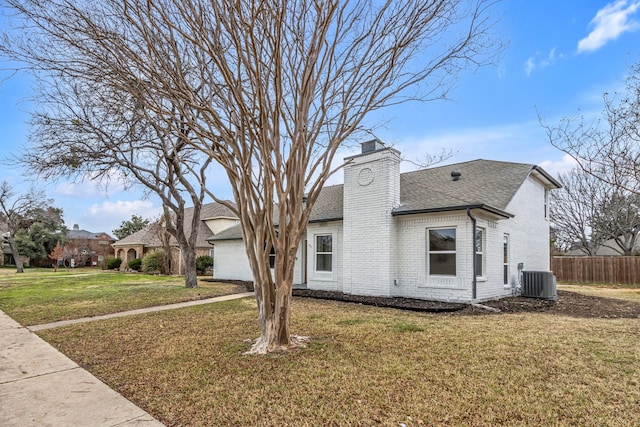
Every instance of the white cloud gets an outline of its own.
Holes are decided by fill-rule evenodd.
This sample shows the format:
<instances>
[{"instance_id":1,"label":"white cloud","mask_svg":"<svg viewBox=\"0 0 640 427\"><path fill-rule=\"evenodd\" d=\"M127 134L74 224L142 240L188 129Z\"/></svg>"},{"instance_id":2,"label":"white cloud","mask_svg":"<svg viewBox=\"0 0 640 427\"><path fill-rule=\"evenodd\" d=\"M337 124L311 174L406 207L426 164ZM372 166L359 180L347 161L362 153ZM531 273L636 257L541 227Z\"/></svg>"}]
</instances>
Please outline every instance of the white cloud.
<instances>
[{"instance_id":1,"label":"white cloud","mask_svg":"<svg viewBox=\"0 0 640 427\"><path fill-rule=\"evenodd\" d=\"M525 72L527 76L530 76L532 72L535 68L544 68L553 65L557 60L564 59L565 55L561 53L558 54L556 51L556 47L553 47L548 54L543 56L540 52L536 52L534 56L529 57L525 63Z\"/></svg>"},{"instance_id":2,"label":"white cloud","mask_svg":"<svg viewBox=\"0 0 640 427\"><path fill-rule=\"evenodd\" d=\"M147 210L153 208L153 202L146 200L137 200L133 201L122 201L112 202L106 201L101 204L94 204L89 208L89 213L93 215L106 214L135 213L139 210Z\"/></svg>"},{"instance_id":3,"label":"white cloud","mask_svg":"<svg viewBox=\"0 0 640 427\"><path fill-rule=\"evenodd\" d=\"M535 67L535 62L534 57L529 57L525 63L525 72L528 77L531 74Z\"/></svg>"},{"instance_id":4,"label":"white cloud","mask_svg":"<svg viewBox=\"0 0 640 427\"><path fill-rule=\"evenodd\" d=\"M568 172L577 166L576 160L568 154L564 154L560 160L552 161L554 160L547 160L540 162L540 166L552 175L556 177L561 173L566 173Z\"/></svg>"},{"instance_id":5,"label":"white cloud","mask_svg":"<svg viewBox=\"0 0 640 427\"><path fill-rule=\"evenodd\" d=\"M563 59L564 57L563 53L557 54L556 53L556 49L555 47L550 50L550 51L548 55L545 59L541 60L540 65L542 67L546 67L551 65L554 64L557 59Z\"/></svg>"},{"instance_id":6,"label":"white cloud","mask_svg":"<svg viewBox=\"0 0 640 427\"><path fill-rule=\"evenodd\" d=\"M112 195L124 190L125 177L118 171L112 171L107 177L101 180L95 180L94 177L87 175L81 182L65 182L57 186L54 191L56 195L65 196L81 197L83 198L102 197L106 194Z\"/></svg>"},{"instance_id":7,"label":"white cloud","mask_svg":"<svg viewBox=\"0 0 640 427\"><path fill-rule=\"evenodd\" d=\"M123 221L130 220L132 215L136 214L144 218L157 219L162 212L162 207L154 205L151 200L136 200L132 201L105 201L99 204L94 204L90 206L88 210L77 212L65 212L66 225L70 227L77 223L81 229L95 232L104 231L110 234L114 228L118 228Z\"/></svg>"},{"instance_id":8,"label":"white cloud","mask_svg":"<svg viewBox=\"0 0 640 427\"><path fill-rule=\"evenodd\" d=\"M84 182L78 183L68 182L64 182L55 188L54 192L58 195L63 196L67 196L87 198L101 196L105 193L93 182Z\"/></svg>"},{"instance_id":9,"label":"white cloud","mask_svg":"<svg viewBox=\"0 0 640 427\"><path fill-rule=\"evenodd\" d=\"M603 46L608 42L616 39L623 33L636 30L640 27L640 23L631 17L640 9L640 1L619 0L608 4L597 12L595 16L589 24L594 28L586 37L579 41L577 51L578 53L589 52L597 50Z\"/></svg>"}]
</instances>

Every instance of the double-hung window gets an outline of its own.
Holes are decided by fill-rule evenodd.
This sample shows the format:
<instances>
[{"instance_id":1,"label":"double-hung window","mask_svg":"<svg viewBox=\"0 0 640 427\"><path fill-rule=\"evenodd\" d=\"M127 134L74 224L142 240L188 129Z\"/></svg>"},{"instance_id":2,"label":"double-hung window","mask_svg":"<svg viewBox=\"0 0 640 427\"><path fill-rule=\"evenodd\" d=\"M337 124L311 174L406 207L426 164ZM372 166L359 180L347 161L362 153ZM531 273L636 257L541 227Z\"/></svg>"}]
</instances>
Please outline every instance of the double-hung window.
<instances>
[{"instance_id":1,"label":"double-hung window","mask_svg":"<svg viewBox=\"0 0 640 427\"><path fill-rule=\"evenodd\" d=\"M509 235L504 233L503 240L503 282L506 286L510 283L509 276Z\"/></svg>"},{"instance_id":2,"label":"double-hung window","mask_svg":"<svg viewBox=\"0 0 640 427\"><path fill-rule=\"evenodd\" d=\"M484 238L483 240L484 230L482 229L476 229L476 233L475 235L476 239L475 244L475 253L476 265L475 263L476 275L478 277L482 277L484 269L483 270Z\"/></svg>"},{"instance_id":3,"label":"double-hung window","mask_svg":"<svg viewBox=\"0 0 640 427\"><path fill-rule=\"evenodd\" d=\"M456 276L456 228L439 228L437 229L428 229L428 265L430 275L437 275Z\"/></svg>"},{"instance_id":4,"label":"double-hung window","mask_svg":"<svg viewBox=\"0 0 640 427\"><path fill-rule=\"evenodd\" d=\"M545 188L544 191L544 215L545 219L548 219L549 217L549 190Z\"/></svg>"},{"instance_id":5,"label":"double-hung window","mask_svg":"<svg viewBox=\"0 0 640 427\"><path fill-rule=\"evenodd\" d=\"M333 251L332 248L332 234L324 234L322 235L316 235L315 255L316 255L315 271L320 272L332 272Z\"/></svg>"}]
</instances>

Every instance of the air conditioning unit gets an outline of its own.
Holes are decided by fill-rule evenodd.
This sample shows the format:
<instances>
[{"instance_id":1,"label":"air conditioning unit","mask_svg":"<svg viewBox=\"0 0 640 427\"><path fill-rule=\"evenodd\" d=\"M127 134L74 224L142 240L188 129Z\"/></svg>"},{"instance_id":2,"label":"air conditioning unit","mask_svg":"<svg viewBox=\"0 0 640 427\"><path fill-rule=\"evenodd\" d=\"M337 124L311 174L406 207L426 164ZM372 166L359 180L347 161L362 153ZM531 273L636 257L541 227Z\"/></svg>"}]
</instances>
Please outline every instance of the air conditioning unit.
<instances>
[{"instance_id":1,"label":"air conditioning unit","mask_svg":"<svg viewBox=\"0 0 640 427\"><path fill-rule=\"evenodd\" d=\"M557 299L556 284L555 276L549 271L522 271L522 297L528 297L546 299L550 299L554 300Z\"/></svg>"}]
</instances>

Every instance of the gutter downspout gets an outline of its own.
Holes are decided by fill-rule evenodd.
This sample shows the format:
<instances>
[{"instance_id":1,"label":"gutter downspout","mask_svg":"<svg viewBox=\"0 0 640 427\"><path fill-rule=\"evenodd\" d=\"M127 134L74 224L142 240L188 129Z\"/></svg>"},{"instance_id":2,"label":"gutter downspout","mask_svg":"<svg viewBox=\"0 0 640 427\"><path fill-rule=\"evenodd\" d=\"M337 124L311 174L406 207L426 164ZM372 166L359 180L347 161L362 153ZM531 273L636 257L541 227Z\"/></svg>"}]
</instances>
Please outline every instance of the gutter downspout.
<instances>
[{"instance_id":1,"label":"gutter downspout","mask_svg":"<svg viewBox=\"0 0 640 427\"><path fill-rule=\"evenodd\" d=\"M467 215L472 221L472 298L475 302L477 296L477 292L476 263L476 249L475 247L476 241L477 219L471 213L470 208L466 208Z\"/></svg>"}]
</instances>

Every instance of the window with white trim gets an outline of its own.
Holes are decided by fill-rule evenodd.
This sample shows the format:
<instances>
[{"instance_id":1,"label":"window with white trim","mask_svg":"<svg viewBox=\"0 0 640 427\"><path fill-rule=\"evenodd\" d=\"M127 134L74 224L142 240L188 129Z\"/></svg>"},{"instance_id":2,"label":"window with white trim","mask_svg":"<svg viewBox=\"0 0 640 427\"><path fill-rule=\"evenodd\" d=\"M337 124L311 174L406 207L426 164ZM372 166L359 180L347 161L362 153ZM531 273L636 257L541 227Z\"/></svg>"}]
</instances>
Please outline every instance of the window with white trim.
<instances>
[{"instance_id":1,"label":"window with white trim","mask_svg":"<svg viewBox=\"0 0 640 427\"><path fill-rule=\"evenodd\" d=\"M544 217L547 218L549 217L549 191L546 187L544 190Z\"/></svg>"},{"instance_id":2,"label":"window with white trim","mask_svg":"<svg viewBox=\"0 0 640 427\"><path fill-rule=\"evenodd\" d=\"M333 237L332 234L325 234L321 235L316 235L315 254L315 272L332 272L333 251L332 246L332 241Z\"/></svg>"},{"instance_id":3,"label":"window with white trim","mask_svg":"<svg viewBox=\"0 0 640 427\"><path fill-rule=\"evenodd\" d=\"M509 234L504 234L503 239L503 283L506 285L510 284L509 283Z\"/></svg>"},{"instance_id":4,"label":"window with white trim","mask_svg":"<svg viewBox=\"0 0 640 427\"><path fill-rule=\"evenodd\" d=\"M428 229L427 233L428 237L428 269L430 275L456 276L456 228L439 228L437 229Z\"/></svg>"},{"instance_id":5,"label":"window with white trim","mask_svg":"<svg viewBox=\"0 0 640 427\"><path fill-rule=\"evenodd\" d=\"M483 263L484 259L483 253L484 255L484 230L480 228L476 229L475 253L476 261L475 265L476 271L476 277L483 277L484 267Z\"/></svg>"}]
</instances>

